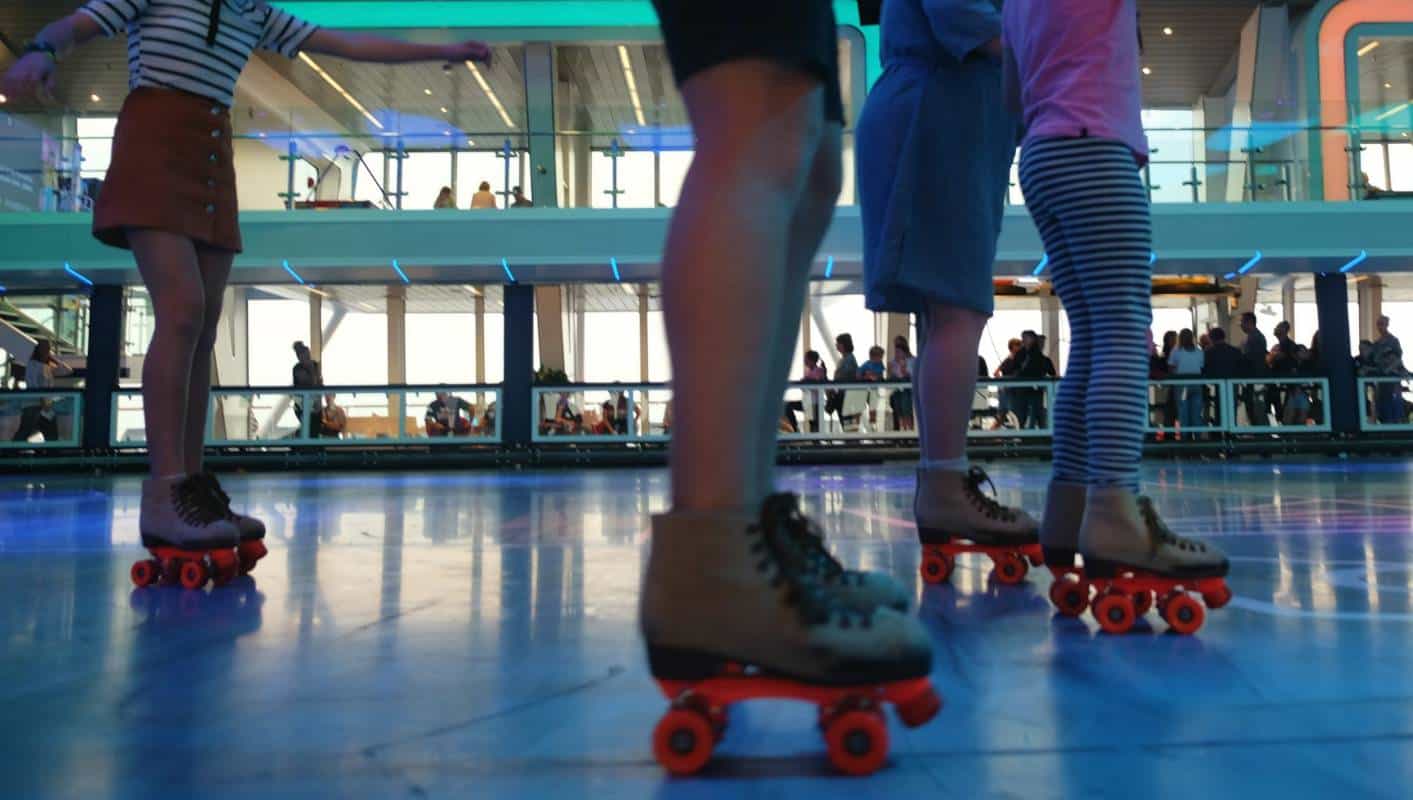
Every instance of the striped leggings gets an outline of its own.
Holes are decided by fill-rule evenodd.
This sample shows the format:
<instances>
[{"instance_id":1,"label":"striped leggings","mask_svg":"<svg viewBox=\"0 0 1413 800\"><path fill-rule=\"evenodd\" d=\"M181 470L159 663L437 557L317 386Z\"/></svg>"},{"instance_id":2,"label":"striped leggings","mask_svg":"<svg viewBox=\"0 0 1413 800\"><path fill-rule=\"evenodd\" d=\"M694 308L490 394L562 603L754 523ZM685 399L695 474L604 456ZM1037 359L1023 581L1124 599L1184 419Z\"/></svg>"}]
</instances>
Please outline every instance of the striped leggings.
<instances>
[{"instance_id":1,"label":"striped leggings","mask_svg":"<svg viewBox=\"0 0 1413 800\"><path fill-rule=\"evenodd\" d=\"M1151 230L1149 202L1130 148L1118 142L1090 138L1038 140L1024 146L1019 172L1026 202L1043 239L1055 289L1068 316L1071 333L1069 359L1054 407L1054 479L1095 486L1118 486L1138 490L1142 442L1147 414L1148 332L1151 325Z\"/></svg>"}]
</instances>

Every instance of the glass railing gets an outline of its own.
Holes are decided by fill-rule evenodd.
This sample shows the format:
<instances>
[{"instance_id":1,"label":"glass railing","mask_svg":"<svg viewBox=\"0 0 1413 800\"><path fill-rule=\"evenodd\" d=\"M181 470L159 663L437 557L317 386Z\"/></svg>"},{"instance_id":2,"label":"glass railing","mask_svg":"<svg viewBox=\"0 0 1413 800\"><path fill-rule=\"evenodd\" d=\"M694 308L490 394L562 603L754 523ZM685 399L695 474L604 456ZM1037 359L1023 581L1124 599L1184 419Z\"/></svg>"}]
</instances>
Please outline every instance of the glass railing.
<instances>
[{"instance_id":1,"label":"glass railing","mask_svg":"<svg viewBox=\"0 0 1413 800\"><path fill-rule=\"evenodd\" d=\"M672 419L672 394L669 386L662 384L606 384L594 385L576 385L535 387L532 391L532 441L536 443L565 444L588 443L664 443L670 439Z\"/></svg>"},{"instance_id":2,"label":"glass railing","mask_svg":"<svg viewBox=\"0 0 1413 800\"><path fill-rule=\"evenodd\" d=\"M494 445L502 441L499 416L500 387L483 385L427 385L423 386L327 387L306 391L283 388L213 388L207 424L206 444L211 447L360 446L407 445L435 446ZM114 393L111 444L116 448L138 448L147 445L141 392L125 390Z\"/></svg>"},{"instance_id":3,"label":"glass railing","mask_svg":"<svg viewBox=\"0 0 1413 800\"><path fill-rule=\"evenodd\" d=\"M442 187L453 189L449 207L505 209L527 204L573 208L650 208L675 206L693 147L692 131L682 127L626 126L617 130L463 131L436 120L422 120L375 134L281 129L243 131L236 136L236 168L242 175L242 205L245 210L322 210L340 208L420 210L436 207ZM1337 193L1355 200L1413 197L1413 177L1403 166L1408 159L1388 160L1400 169L1379 169L1366 181L1364 152L1370 147L1411 147L1408 128L1332 128L1268 125L1257 128L1151 128L1152 154L1141 174L1154 203L1284 202L1316 199L1311 144L1326 145L1323 154L1342 153L1341 173L1352 177ZM100 189L113 143L106 137L57 137L43 131L55 127L43 120L8 118L13 124L0 124L1 211L84 211ZM556 198L535 198L531 145L551 142L560 173ZM844 143L845 184L839 203L855 204L853 133L847 132ZM1014 168L1010 196L1011 204L1024 204ZM491 197L477 196L482 184L489 184Z\"/></svg>"},{"instance_id":4,"label":"glass railing","mask_svg":"<svg viewBox=\"0 0 1413 800\"><path fill-rule=\"evenodd\" d=\"M1413 431L1413 386L1413 377L1381 376L1360 377L1358 384L1358 392L1361 402L1361 429L1366 432Z\"/></svg>"},{"instance_id":5,"label":"glass railing","mask_svg":"<svg viewBox=\"0 0 1413 800\"><path fill-rule=\"evenodd\" d=\"M1328 434L1331 430L1328 410L1329 380L1321 377L1271 378L1225 381L1223 406L1226 410L1224 432L1235 435L1258 434Z\"/></svg>"},{"instance_id":6,"label":"glass railing","mask_svg":"<svg viewBox=\"0 0 1413 800\"><path fill-rule=\"evenodd\" d=\"M82 426L82 393L47 390L42 391L0 392L0 450L26 450L74 448L80 446Z\"/></svg>"}]
</instances>

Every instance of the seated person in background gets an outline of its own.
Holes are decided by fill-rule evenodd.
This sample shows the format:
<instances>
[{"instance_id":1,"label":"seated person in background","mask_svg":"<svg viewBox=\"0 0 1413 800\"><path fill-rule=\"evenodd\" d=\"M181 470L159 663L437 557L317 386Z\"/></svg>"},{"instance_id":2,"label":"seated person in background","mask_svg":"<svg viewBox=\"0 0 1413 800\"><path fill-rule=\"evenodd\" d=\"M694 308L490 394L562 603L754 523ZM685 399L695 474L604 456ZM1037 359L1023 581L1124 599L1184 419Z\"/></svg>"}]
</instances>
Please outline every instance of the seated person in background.
<instances>
[{"instance_id":1,"label":"seated person in background","mask_svg":"<svg viewBox=\"0 0 1413 800\"><path fill-rule=\"evenodd\" d=\"M616 410L615 427L616 432L621 435L629 435L630 417L628 411L628 400L625 392L616 392L615 397ZM636 426L641 417L642 410L640 405L634 403L632 411L631 421Z\"/></svg>"},{"instance_id":2,"label":"seated person in background","mask_svg":"<svg viewBox=\"0 0 1413 800\"><path fill-rule=\"evenodd\" d=\"M884 351L882 347L875 345L869 350L869 359L859 366L858 372L860 380L871 382L880 382L884 380L886 373L886 368L883 362Z\"/></svg>"},{"instance_id":3,"label":"seated person in background","mask_svg":"<svg viewBox=\"0 0 1413 800\"><path fill-rule=\"evenodd\" d=\"M525 196L520 186L514 186L512 192L512 203L511 207L516 208L520 208L533 207L533 202Z\"/></svg>"},{"instance_id":4,"label":"seated person in background","mask_svg":"<svg viewBox=\"0 0 1413 800\"><path fill-rule=\"evenodd\" d=\"M583 425L583 417L575 412L570 402L568 393L561 393L558 400L553 418L542 420L540 427L542 435L574 435L581 432Z\"/></svg>"},{"instance_id":5,"label":"seated person in background","mask_svg":"<svg viewBox=\"0 0 1413 800\"><path fill-rule=\"evenodd\" d=\"M479 186L478 191L472 196L471 209L497 209L498 205L495 196L492 192L490 183L482 181Z\"/></svg>"},{"instance_id":6,"label":"seated person in background","mask_svg":"<svg viewBox=\"0 0 1413 800\"><path fill-rule=\"evenodd\" d=\"M496 422L497 406L495 402L491 402L487 406L478 427L473 428L473 432L488 435L494 435L496 430Z\"/></svg>"},{"instance_id":7,"label":"seated person in background","mask_svg":"<svg viewBox=\"0 0 1413 800\"><path fill-rule=\"evenodd\" d=\"M472 432L472 419L475 415L475 408L461 398L453 396L446 392L437 392L435 400L428 405L425 416L425 427L428 437L467 436ZM466 417L460 414L466 411Z\"/></svg>"},{"instance_id":8,"label":"seated person in background","mask_svg":"<svg viewBox=\"0 0 1413 800\"><path fill-rule=\"evenodd\" d=\"M438 196L434 202L434 210L453 209L457 208L455 195L451 187L442 187Z\"/></svg>"},{"instance_id":9,"label":"seated person in background","mask_svg":"<svg viewBox=\"0 0 1413 800\"><path fill-rule=\"evenodd\" d=\"M321 414L321 422L324 435L330 438L340 438L347 429L347 415L346 410L337 404L335 395L331 393L323 395L325 402Z\"/></svg>"},{"instance_id":10,"label":"seated person in background","mask_svg":"<svg viewBox=\"0 0 1413 800\"><path fill-rule=\"evenodd\" d=\"M619 420L615 403L611 401L606 401L601 404L601 417L592 427L591 432L596 435L614 435L619 433Z\"/></svg>"}]
</instances>

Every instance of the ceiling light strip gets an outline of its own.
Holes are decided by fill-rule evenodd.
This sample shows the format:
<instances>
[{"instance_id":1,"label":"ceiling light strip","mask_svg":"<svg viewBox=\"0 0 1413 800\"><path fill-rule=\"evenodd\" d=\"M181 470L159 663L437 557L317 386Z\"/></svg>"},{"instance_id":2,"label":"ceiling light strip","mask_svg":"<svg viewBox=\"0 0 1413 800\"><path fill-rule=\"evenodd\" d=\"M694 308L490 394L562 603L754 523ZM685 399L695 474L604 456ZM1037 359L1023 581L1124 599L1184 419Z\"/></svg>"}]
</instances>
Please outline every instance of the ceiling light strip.
<instances>
[{"instance_id":1,"label":"ceiling light strip","mask_svg":"<svg viewBox=\"0 0 1413 800\"><path fill-rule=\"evenodd\" d=\"M381 131L385 126L364 106L307 54L301 51L299 58L314 71L364 117Z\"/></svg>"},{"instance_id":2,"label":"ceiling light strip","mask_svg":"<svg viewBox=\"0 0 1413 800\"><path fill-rule=\"evenodd\" d=\"M629 52L626 45L620 44L617 49L636 119L639 126L646 126L646 121Z\"/></svg>"},{"instance_id":3,"label":"ceiling light strip","mask_svg":"<svg viewBox=\"0 0 1413 800\"><path fill-rule=\"evenodd\" d=\"M498 113L507 127L513 129L517 127L508 112L475 63L468 60L465 65L479 85Z\"/></svg>"}]
</instances>

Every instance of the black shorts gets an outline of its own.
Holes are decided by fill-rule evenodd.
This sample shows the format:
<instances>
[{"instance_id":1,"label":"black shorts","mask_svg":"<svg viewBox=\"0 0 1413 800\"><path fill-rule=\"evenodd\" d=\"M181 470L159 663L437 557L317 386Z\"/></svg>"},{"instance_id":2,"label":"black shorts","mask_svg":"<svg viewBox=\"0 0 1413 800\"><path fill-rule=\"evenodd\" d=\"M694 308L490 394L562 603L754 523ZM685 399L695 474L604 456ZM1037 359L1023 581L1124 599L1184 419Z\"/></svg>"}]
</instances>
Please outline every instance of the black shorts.
<instances>
[{"instance_id":1,"label":"black shorts","mask_svg":"<svg viewBox=\"0 0 1413 800\"><path fill-rule=\"evenodd\" d=\"M724 63L748 59L760 59L799 69L819 78L825 89L825 114L827 120L843 124L845 120L839 75L837 26L831 0L652 0L659 17L668 54L679 86L699 72Z\"/></svg>"}]
</instances>

